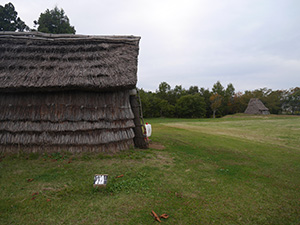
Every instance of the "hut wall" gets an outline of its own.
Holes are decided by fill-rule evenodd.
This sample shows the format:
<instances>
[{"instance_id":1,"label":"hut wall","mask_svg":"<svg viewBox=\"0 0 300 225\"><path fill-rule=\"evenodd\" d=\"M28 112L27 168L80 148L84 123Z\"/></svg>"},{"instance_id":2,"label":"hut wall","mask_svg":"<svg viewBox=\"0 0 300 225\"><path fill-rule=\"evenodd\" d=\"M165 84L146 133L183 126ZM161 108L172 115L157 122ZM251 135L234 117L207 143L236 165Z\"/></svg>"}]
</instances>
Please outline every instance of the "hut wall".
<instances>
[{"instance_id":1,"label":"hut wall","mask_svg":"<svg viewBox=\"0 0 300 225\"><path fill-rule=\"evenodd\" d=\"M130 105L128 90L114 92L99 92L77 91L49 92L0 93L0 151L12 151L24 150L30 152L57 151L66 150L74 152L83 151L114 152L127 149L133 146L133 140L134 136L133 127L135 126L133 121L134 117Z\"/></svg>"}]
</instances>

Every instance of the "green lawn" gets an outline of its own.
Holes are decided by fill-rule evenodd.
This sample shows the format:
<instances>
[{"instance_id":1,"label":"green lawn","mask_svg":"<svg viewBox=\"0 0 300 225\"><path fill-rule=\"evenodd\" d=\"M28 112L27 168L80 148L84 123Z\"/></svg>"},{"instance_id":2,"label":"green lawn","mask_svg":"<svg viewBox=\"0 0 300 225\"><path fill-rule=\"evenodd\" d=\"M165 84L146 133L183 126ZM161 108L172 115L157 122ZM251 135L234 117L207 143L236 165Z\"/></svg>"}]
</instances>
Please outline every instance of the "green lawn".
<instances>
[{"instance_id":1,"label":"green lawn","mask_svg":"<svg viewBox=\"0 0 300 225\"><path fill-rule=\"evenodd\" d=\"M150 119L145 121L152 124L153 132L152 143L164 145L165 149L130 150L113 156L100 154L90 154L74 155L59 153L51 155L21 154L15 155L1 155L0 170L0 224L151 224L156 223L150 215L152 209L158 214L169 214L169 219L162 219L162 224L300 224L300 117L284 116L252 116L236 115L218 119ZM100 173L110 174L106 189L93 189L93 175ZM115 178L120 175L125 175L120 178Z\"/></svg>"}]
</instances>

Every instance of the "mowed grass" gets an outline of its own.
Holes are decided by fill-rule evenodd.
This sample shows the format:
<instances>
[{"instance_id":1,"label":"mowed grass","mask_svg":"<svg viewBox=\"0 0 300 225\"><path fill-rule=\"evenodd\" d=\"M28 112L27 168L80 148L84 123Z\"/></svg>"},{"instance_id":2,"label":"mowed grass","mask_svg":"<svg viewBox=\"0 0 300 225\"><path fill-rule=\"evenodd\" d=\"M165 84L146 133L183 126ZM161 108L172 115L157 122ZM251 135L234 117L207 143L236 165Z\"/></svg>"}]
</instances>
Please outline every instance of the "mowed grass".
<instances>
[{"instance_id":1,"label":"mowed grass","mask_svg":"<svg viewBox=\"0 0 300 225\"><path fill-rule=\"evenodd\" d=\"M157 214L169 214L169 219L162 219L162 224L300 224L300 117L282 116L252 116L236 115L219 119L150 119L146 121L152 124L153 132L151 139L155 146L163 145L165 149L131 150L116 155L90 154L73 155L60 153L49 155L23 154L13 155L2 155L0 166L0 224L155 224L154 218L149 215L153 209ZM108 184L106 188L93 189L93 176L100 173L109 174ZM117 178L120 174L124 177Z\"/></svg>"}]
</instances>

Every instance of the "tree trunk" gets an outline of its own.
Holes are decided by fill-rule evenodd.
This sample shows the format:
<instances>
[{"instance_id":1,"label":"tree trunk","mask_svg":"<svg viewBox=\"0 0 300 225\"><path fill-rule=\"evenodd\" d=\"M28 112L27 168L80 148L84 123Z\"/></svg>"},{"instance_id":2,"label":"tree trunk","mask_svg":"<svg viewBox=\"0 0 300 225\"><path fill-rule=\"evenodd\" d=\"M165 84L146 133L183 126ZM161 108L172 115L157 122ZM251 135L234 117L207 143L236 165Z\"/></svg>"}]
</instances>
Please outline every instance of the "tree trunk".
<instances>
[{"instance_id":1,"label":"tree trunk","mask_svg":"<svg viewBox=\"0 0 300 225\"><path fill-rule=\"evenodd\" d=\"M140 118L139 105L138 101L137 100L137 96L133 95L131 95L130 98L130 102L131 106L134 116L134 121L135 127L133 128L135 135L134 140L133 138L135 147L143 149L145 149L149 148L149 142L148 142L145 134L143 134L142 126Z\"/></svg>"}]
</instances>

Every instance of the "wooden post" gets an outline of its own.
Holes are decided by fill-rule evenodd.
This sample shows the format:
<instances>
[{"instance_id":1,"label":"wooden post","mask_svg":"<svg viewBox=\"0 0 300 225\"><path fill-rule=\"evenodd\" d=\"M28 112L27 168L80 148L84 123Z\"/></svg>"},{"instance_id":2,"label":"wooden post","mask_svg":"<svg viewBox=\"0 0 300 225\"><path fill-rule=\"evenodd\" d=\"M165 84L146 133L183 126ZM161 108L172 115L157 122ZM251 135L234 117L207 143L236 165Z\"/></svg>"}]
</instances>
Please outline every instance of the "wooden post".
<instances>
[{"instance_id":1,"label":"wooden post","mask_svg":"<svg viewBox=\"0 0 300 225\"><path fill-rule=\"evenodd\" d=\"M149 143L146 136L143 132L140 116L139 107L139 105L136 94L136 90L130 92L130 102L131 106L134 116L134 121L135 127L133 128L135 135L134 140L133 138L135 147L143 149L145 149L149 148Z\"/></svg>"}]
</instances>

